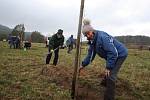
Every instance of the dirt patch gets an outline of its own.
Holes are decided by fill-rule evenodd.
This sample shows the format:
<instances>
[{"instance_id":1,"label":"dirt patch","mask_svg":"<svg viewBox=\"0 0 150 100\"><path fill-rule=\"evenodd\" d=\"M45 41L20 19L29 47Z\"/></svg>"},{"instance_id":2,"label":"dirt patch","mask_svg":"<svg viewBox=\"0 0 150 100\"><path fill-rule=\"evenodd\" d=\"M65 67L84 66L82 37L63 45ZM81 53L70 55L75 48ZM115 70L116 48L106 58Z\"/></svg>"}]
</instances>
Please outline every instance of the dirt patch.
<instances>
[{"instance_id":1,"label":"dirt patch","mask_svg":"<svg viewBox=\"0 0 150 100\"><path fill-rule=\"evenodd\" d=\"M74 71L70 68L66 67L64 69L64 66L57 66L49 65L45 67L44 67L41 72L42 75L49 76L50 78L49 82L56 83L57 86L59 86L64 89L69 89L70 91L71 87L73 72ZM97 91L92 89L88 84L83 84L79 82L78 83L78 100L101 100L103 100L99 98L103 98L99 95L98 95ZM87 71L86 71L84 71L80 74L82 74L81 76L83 77L89 74L88 73Z\"/></svg>"},{"instance_id":2,"label":"dirt patch","mask_svg":"<svg viewBox=\"0 0 150 100\"><path fill-rule=\"evenodd\" d=\"M102 72L94 72L94 70L85 70L81 72L78 82L78 100L103 100L103 97L105 89L104 87L100 86L100 82L104 76L102 75L104 74L99 74ZM71 85L72 81L73 71L72 67L60 66L59 64L58 66L48 65L42 69L41 74L49 77L49 81L50 83L54 83L61 88L66 89L71 89ZM130 89L130 85L124 80L120 79L117 81L116 88L116 94L118 97L124 95L125 95L129 98L126 99L131 99L133 97L131 93L127 91L131 90Z\"/></svg>"},{"instance_id":3,"label":"dirt patch","mask_svg":"<svg viewBox=\"0 0 150 100\"><path fill-rule=\"evenodd\" d=\"M89 86L88 85L84 85L84 86L80 84L80 86L78 86L78 90L77 97L78 95L77 99L80 100L103 100L103 95L99 95L98 91L93 89Z\"/></svg>"},{"instance_id":4,"label":"dirt patch","mask_svg":"<svg viewBox=\"0 0 150 100\"><path fill-rule=\"evenodd\" d=\"M41 72L42 75L49 76L49 82L54 83L56 83L56 85L60 86L60 87L65 89L69 89L71 85L72 74L72 70L63 66L56 66L51 65L44 67Z\"/></svg>"}]
</instances>

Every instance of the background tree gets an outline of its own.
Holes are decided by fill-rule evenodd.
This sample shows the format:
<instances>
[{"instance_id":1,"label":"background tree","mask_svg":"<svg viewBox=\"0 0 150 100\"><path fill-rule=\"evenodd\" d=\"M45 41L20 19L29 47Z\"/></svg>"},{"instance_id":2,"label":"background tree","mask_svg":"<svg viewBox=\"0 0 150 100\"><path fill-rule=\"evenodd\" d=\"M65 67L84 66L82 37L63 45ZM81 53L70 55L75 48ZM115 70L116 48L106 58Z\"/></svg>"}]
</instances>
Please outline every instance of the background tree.
<instances>
[{"instance_id":1,"label":"background tree","mask_svg":"<svg viewBox=\"0 0 150 100\"><path fill-rule=\"evenodd\" d=\"M20 40L20 48L23 48L24 35L25 31L24 33L25 29L24 24L18 24L20 25L16 25L13 30L12 32L12 36L19 36Z\"/></svg>"},{"instance_id":2,"label":"background tree","mask_svg":"<svg viewBox=\"0 0 150 100\"><path fill-rule=\"evenodd\" d=\"M37 31L33 31L35 32L32 32L31 37L31 41L33 42L37 42L35 43L39 42L37 43L43 43L44 41L44 37L45 36L41 35L41 33Z\"/></svg>"},{"instance_id":3,"label":"background tree","mask_svg":"<svg viewBox=\"0 0 150 100\"><path fill-rule=\"evenodd\" d=\"M4 41L2 40L5 39L7 40L7 34L0 34L0 41Z\"/></svg>"}]
</instances>

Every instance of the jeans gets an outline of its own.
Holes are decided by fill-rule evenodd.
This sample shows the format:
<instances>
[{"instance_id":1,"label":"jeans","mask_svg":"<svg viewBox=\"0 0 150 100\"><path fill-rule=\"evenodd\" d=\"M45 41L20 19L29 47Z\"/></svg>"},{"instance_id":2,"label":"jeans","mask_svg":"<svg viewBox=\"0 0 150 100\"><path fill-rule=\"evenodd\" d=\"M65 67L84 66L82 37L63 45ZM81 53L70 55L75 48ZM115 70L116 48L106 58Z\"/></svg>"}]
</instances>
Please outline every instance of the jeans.
<instances>
[{"instance_id":1,"label":"jeans","mask_svg":"<svg viewBox=\"0 0 150 100\"><path fill-rule=\"evenodd\" d=\"M69 45L68 44L68 49L67 53L70 53L73 48L73 44Z\"/></svg>"},{"instance_id":2,"label":"jeans","mask_svg":"<svg viewBox=\"0 0 150 100\"><path fill-rule=\"evenodd\" d=\"M106 89L104 95L104 100L115 100L115 82L117 78L117 75L121 67L121 66L125 60L126 59L126 55L125 57L118 58L116 62L116 66L110 71L110 76L109 77L105 77L105 83Z\"/></svg>"},{"instance_id":3,"label":"jeans","mask_svg":"<svg viewBox=\"0 0 150 100\"><path fill-rule=\"evenodd\" d=\"M113 81L116 81L117 77L117 75L121 67L121 66L125 60L127 56L119 58L118 58L116 62L116 66L111 70L109 78Z\"/></svg>"}]
</instances>

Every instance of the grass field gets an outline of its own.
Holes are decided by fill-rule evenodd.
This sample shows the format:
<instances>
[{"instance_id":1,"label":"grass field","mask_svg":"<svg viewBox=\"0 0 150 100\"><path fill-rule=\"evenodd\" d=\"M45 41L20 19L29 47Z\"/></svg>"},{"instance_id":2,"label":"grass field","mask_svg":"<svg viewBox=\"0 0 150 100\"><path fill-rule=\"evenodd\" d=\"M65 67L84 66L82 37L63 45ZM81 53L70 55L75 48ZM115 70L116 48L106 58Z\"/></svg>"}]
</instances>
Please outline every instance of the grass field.
<instances>
[{"instance_id":1,"label":"grass field","mask_svg":"<svg viewBox=\"0 0 150 100\"><path fill-rule=\"evenodd\" d=\"M45 59L47 51L47 48L44 48L44 44L33 44L31 49L26 51L15 49L9 49L9 48L6 42L0 42L0 100L71 100L70 95L70 91L73 72L74 59L75 49L71 54L67 54L67 49L60 49L60 55L59 62L57 66L45 65ZM123 65L119 74L116 87L116 100L150 100L150 51L129 50L129 55L127 59ZM79 100L103 100L104 88L100 86L101 77L101 73L102 73L105 67L105 61L100 58L97 55L95 59L81 74L78 83L79 87L78 92ZM82 59L86 54L86 50L82 49Z\"/></svg>"}]
</instances>

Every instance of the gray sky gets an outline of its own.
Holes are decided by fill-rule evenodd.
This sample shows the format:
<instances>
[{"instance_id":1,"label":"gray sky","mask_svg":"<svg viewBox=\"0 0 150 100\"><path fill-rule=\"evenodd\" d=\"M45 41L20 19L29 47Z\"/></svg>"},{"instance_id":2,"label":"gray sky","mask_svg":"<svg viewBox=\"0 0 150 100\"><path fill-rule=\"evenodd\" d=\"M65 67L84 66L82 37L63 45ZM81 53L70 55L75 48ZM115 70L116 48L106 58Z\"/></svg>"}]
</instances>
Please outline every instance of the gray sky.
<instances>
[{"instance_id":1,"label":"gray sky","mask_svg":"<svg viewBox=\"0 0 150 100\"><path fill-rule=\"evenodd\" d=\"M62 28L64 31L64 35L68 37L71 34L77 35L78 25L78 24L80 5L80 0L0 0L0 24L5 25L11 28L14 28L16 24L25 24L26 31L38 31L45 35L54 33L58 30L56 29ZM114 36L119 35L145 35L150 36L150 9L149 11L150 4L150 0L85 0L85 4L84 17L90 19L92 23L91 23L94 28L98 30L102 30L105 31Z\"/></svg>"}]
</instances>

